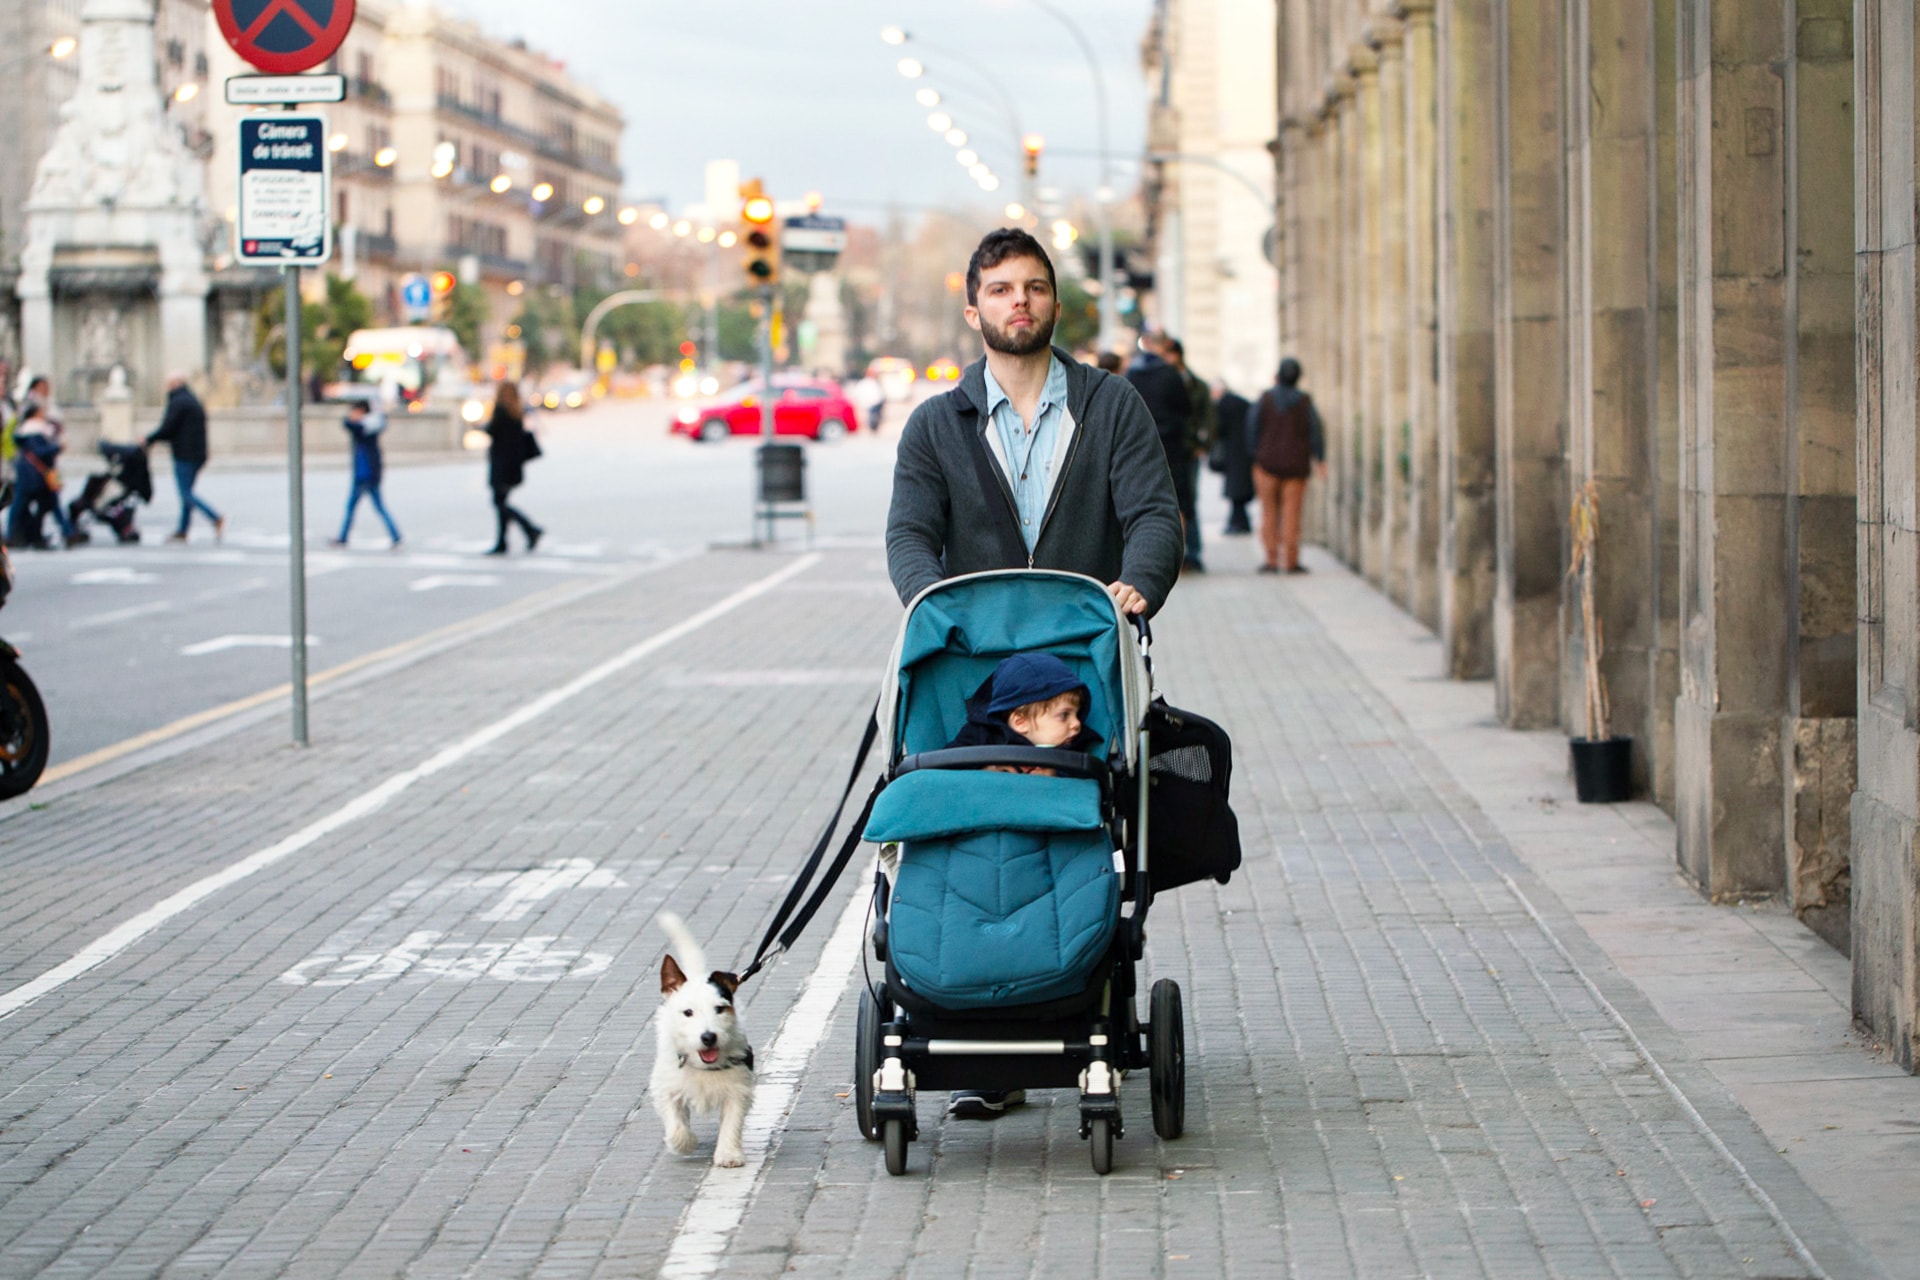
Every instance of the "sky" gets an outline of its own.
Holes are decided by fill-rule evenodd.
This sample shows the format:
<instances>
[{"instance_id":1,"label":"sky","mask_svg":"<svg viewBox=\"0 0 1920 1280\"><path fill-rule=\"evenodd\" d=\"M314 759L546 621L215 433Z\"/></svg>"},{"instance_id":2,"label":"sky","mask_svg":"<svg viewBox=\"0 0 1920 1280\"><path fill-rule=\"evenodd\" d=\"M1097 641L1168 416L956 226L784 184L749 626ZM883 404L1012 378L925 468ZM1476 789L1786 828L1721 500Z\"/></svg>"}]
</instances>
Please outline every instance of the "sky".
<instances>
[{"instance_id":1,"label":"sky","mask_svg":"<svg viewBox=\"0 0 1920 1280\"><path fill-rule=\"evenodd\" d=\"M1059 187L1067 200L1091 196L1099 184L1099 116L1087 58L1067 27L1032 0L817 0L806 4L751 0L440 0L443 6L503 40L521 36L624 110L626 126L621 155L628 199L662 199L673 209L703 200L706 161L731 158L781 200L819 191L824 210L871 224L896 205L904 215L934 210L995 209L1017 195L1022 175L1014 128L1046 138L1038 184ZM1083 31L1105 80L1112 185L1122 199L1134 188L1145 134L1146 88L1138 54L1153 0L1047 0ZM974 183L913 95L930 85L1004 185L990 197ZM895 69L902 56L918 57L928 72L911 82ZM911 33L904 48L884 44L878 34L891 25Z\"/></svg>"}]
</instances>

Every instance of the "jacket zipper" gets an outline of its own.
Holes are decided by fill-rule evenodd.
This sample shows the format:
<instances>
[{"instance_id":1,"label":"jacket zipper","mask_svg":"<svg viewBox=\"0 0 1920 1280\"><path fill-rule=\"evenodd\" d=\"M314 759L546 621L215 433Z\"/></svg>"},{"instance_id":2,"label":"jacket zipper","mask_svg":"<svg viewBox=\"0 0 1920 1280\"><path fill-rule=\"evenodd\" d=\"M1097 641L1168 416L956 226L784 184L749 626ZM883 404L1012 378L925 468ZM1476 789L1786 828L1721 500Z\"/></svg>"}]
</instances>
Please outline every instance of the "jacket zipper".
<instances>
[{"instance_id":1,"label":"jacket zipper","mask_svg":"<svg viewBox=\"0 0 1920 1280\"><path fill-rule=\"evenodd\" d=\"M1065 479L1078 452L1084 433L1084 425L1080 419L1076 418L1073 438L1059 475L1055 479L1047 510L1043 513L1042 522L1033 542L1036 547L1053 515L1064 486ZM1030 549L1028 556L1028 569L1034 568L1033 554ZM1082 410L1089 408L1096 392L1090 394Z\"/></svg>"}]
</instances>

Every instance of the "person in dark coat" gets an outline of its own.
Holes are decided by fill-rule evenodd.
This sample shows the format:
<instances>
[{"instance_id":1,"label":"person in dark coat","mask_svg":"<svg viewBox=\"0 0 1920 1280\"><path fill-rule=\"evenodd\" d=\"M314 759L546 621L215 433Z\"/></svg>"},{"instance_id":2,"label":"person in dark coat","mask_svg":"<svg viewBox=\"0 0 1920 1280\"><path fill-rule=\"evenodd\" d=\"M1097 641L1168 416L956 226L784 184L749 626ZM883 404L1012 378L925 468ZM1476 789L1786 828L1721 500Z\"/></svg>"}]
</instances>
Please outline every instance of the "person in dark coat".
<instances>
[{"instance_id":1,"label":"person in dark coat","mask_svg":"<svg viewBox=\"0 0 1920 1280\"><path fill-rule=\"evenodd\" d=\"M1181 509L1185 526L1185 568L1195 572L1205 572L1201 557L1203 547L1197 509L1197 497L1200 468L1212 445L1216 429L1215 410L1210 387L1186 365L1183 345L1179 339L1168 335L1162 342L1162 357L1177 370L1187 391L1190 408L1182 463L1187 473L1185 496L1188 504Z\"/></svg>"},{"instance_id":2,"label":"person in dark coat","mask_svg":"<svg viewBox=\"0 0 1920 1280\"><path fill-rule=\"evenodd\" d=\"M1232 507L1223 533L1230 536L1251 534L1248 505L1256 496L1252 471L1253 438L1256 426L1252 418L1252 404L1231 390L1223 387L1216 401L1217 434L1211 457L1218 459L1223 477L1223 495Z\"/></svg>"},{"instance_id":3,"label":"person in dark coat","mask_svg":"<svg viewBox=\"0 0 1920 1280\"><path fill-rule=\"evenodd\" d=\"M343 547L347 546L355 513L363 496L370 498L374 509L384 523L391 539L391 549L399 549L403 538L383 503L380 486L383 474L383 461L380 436L388 423L384 411L372 408L367 401L355 401L348 409L342 424L350 436L352 452L352 485L339 537L331 540L332 546Z\"/></svg>"},{"instance_id":4,"label":"person in dark coat","mask_svg":"<svg viewBox=\"0 0 1920 1280\"><path fill-rule=\"evenodd\" d=\"M1183 568L1198 568L1191 544L1195 473L1192 466L1192 399L1180 370L1163 354L1167 351L1165 335L1149 334L1141 339L1141 350L1124 375L1143 399L1154 422L1173 484L1181 519L1186 551Z\"/></svg>"},{"instance_id":5,"label":"person in dark coat","mask_svg":"<svg viewBox=\"0 0 1920 1280\"><path fill-rule=\"evenodd\" d=\"M145 438L148 446L161 442L167 443L172 454L174 474L180 497L181 512L176 530L166 539L174 544L187 541L192 514L197 509L213 523L217 542L224 536L225 518L195 493L194 485L209 456L206 412L188 385L184 374L169 374L166 384L168 396L161 424Z\"/></svg>"},{"instance_id":6,"label":"person in dark coat","mask_svg":"<svg viewBox=\"0 0 1920 1280\"><path fill-rule=\"evenodd\" d=\"M524 465L529 456L530 436L524 424L524 413L518 388L513 382L504 380L497 384L493 412L486 429L489 436L489 479L497 521L496 543L486 554L505 556L508 552L507 534L510 522L518 525L526 539L529 553L536 548L545 530L507 502L510 491L524 482Z\"/></svg>"},{"instance_id":7,"label":"person in dark coat","mask_svg":"<svg viewBox=\"0 0 1920 1280\"><path fill-rule=\"evenodd\" d=\"M1265 557L1261 573L1307 573L1299 561L1300 526L1308 480L1316 468L1324 471L1324 427L1310 397L1296 388L1302 372L1299 362L1291 357L1283 360L1278 372L1278 385L1263 394L1252 412L1257 428L1252 472L1262 508L1261 536Z\"/></svg>"}]
</instances>

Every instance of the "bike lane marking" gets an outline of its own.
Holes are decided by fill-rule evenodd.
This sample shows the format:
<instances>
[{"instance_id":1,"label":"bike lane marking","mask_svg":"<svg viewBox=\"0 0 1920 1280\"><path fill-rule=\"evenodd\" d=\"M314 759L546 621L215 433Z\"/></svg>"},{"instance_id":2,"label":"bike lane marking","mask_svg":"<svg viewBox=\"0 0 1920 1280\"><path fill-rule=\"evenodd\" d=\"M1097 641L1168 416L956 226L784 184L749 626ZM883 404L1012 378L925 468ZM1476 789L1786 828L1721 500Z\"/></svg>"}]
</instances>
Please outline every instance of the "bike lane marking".
<instances>
[{"instance_id":1,"label":"bike lane marking","mask_svg":"<svg viewBox=\"0 0 1920 1280\"><path fill-rule=\"evenodd\" d=\"M709 1165L677 1227L658 1277L662 1280L705 1280L718 1272L727 1249L759 1187L798 1093L801 1079L832 1022L833 1012L848 984L860 954L870 899L856 891L847 903L804 986L765 1050L765 1068L756 1072L754 1100L746 1122L743 1141L746 1164L733 1170ZM870 870L863 882L872 883Z\"/></svg>"},{"instance_id":2,"label":"bike lane marking","mask_svg":"<svg viewBox=\"0 0 1920 1280\"><path fill-rule=\"evenodd\" d=\"M335 811L280 841L184 887L82 948L78 954L42 975L0 995L1 1020L123 952L151 932L216 893L303 850L329 834L378 811L419 782L436 775L646 657L774 589L818 563L823 557L817 551L735 592L711 606L633 646L408 769L392 776Z\"/></svg>"}]
</instances>

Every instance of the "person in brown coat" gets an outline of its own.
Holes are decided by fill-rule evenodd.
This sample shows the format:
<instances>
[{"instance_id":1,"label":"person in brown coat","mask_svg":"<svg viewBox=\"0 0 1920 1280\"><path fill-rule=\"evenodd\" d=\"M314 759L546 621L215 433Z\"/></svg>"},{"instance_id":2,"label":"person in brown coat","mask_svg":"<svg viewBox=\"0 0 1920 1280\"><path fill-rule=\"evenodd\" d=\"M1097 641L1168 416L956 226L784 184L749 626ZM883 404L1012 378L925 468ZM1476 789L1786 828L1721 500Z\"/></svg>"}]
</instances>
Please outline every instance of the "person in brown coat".
<instances>
[{"instance_id":1,"label":"person in brown coat","mask_svg":"<svg viewBox=\"0 0 1920 1280\"><path fill-rule=\"evenodd\" d=\"M1324 473L1325 446L1323 425L1310 397L1296 388L1302 371L1297 359L1284 358L1278 372L1278 385L1265 392L1249 412L1255 440L1253 471L1255 487L1261 507L1261 536L1265 557L1260 573L1307 573L1299 561L1300 526L1308 481L1316 469Z\"/></svg>"}]
</instances>

